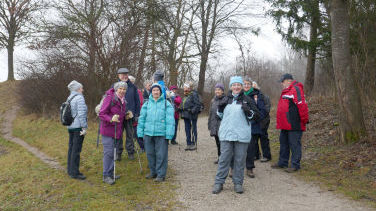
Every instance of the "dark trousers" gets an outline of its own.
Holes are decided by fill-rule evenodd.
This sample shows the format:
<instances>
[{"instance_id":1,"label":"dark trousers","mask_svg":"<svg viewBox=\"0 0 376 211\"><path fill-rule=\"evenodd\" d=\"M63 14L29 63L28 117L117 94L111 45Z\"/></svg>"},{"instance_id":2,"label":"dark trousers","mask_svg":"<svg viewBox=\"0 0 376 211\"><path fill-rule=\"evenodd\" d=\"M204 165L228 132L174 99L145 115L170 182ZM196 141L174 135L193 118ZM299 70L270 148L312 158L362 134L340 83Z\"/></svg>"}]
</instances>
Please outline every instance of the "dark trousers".
<instances>
[{"instance_id":1,"label":"dark trousers","mask_svg":"<svg viewBox=\"0 0 376 211\"><path fill-rule=\"evenodd\" d=\"M70 176L76 176L80 173L79 169L80 159L80 154L82 149L83 139L84 141L84 136L80 136L80 131L75 131L73 132L69 131L69 146L68 150L67 171Z\"/></svg>"},{"instance_id":2,"label":"dark trousers","mask_svg":"<svg viewBox=\"0 0 376 211\"><path fill-rule=\"evenodd\" d=\"M133 135L134 136L133 120L131 119L124 121L123 126L126 133L126 139L125 143L128 154L134 154L135 150L134 149ZM120 140L117 141L117 147L116 145L118 155L121 155L124 149L123 146L123 137L121 137Z\"/></svg>"},{"instance_id":3,"label":"dark trousers","mask_svg":"<svg viewBox=\"0 0 376 211\"><path fill-rule=\"evenodd\" d=\"M264 158L271 159L271 155L269 141L267 129L268 131L267 127L266 129L261 129L260 140L261 145L262 155ZM259 143L258 138L255 142L256 146L255 147L256 150L255 155L256 159L259 159L260 157Z\"/></svg>"},{"instance_id":4,"label":"dark trousers","mask_svg":"<svg viewBox=\"0 0 376 211\"><path fill-rule=\"evenodd\" d=\"M250 170L254 168L255 168L254 161L255 160L256 146L259 146L255 144L257 143L257 141L260 137L260 135L258 134L252 134L252 137L250 142L248 146L247 152L246 163L246 167L249 171Z\"/></svg>"},{"instance_id":5,"label":"dark trousers","mask_svg":"<svg viewBox=\"0 0 376 211\"><path fill-rule=\"evenodd\" d=\"M186 118L184 119L185 127L186 139L187 145L193 145L197 144L197 119L186 119ZM192 136L193 134L193 138Z\"/></svg>"},{"instance_id":6,"label":"dark trousers","mask_svg":"<svg viewBox=\"0 0 376 211\"><path fill-rule=\"evenodd\" d=\"M172 139L172 141L176 141L177 133L178 126L179 120L180 119L175 119L175 131L174 135Z\"/></svg>"},{"instance_id":7,"label":"dark trousers","mask_svg":"<svg viewBox=\"0 0 376 211\"><path fill-rule=\"evenodd\" d=\"M291 167L298 169L300 169L300 162L302 154L301 145L302 131L295 131L281 130L280 135L279 142L280 140L280 155L278 163L279 166L284 167L288 167L289 160L290 156L290 150L291 152Z\"/></svg>"},{"instance_id":8,"label":"dark trousers","mask_svg":"<svg viewBox=\"0 0 376 211\"><path fill-rule=\"evenodd\" d=\"M216 135L214 136L216 143L217 148L218 158L219 158L221 154L220 147L220 141L218 136Z\"/></svg>"},{"instance_id":9,"label":"dark trousers","mask_svg":"<svg viewBox=\"0 0 376 211\"><path fill-rule=\"evenodd\" d=\"M144 142L143 138L141 138L137 137L137 126L134 126L134 139L136 139L138 144L140 148L140 149L144 150Z\"/></svg>"}]
</instances>

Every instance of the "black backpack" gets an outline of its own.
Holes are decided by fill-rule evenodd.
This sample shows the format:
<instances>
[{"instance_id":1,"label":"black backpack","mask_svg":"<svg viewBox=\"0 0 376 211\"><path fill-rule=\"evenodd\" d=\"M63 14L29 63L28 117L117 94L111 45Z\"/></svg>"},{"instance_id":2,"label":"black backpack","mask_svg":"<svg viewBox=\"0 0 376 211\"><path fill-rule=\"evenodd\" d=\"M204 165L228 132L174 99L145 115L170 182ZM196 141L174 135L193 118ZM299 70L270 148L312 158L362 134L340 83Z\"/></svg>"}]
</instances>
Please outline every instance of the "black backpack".
<instances>
[{"instance_id":1,"label":"black backpack","mask_svg":"<svg viewBox=\"0 0 376 211\"><path fill-rule=\"evenodd\" d=\"M76 95L75 94L72 98L67 101L63 103L62 104L60 107L60 118L62 125L67 126L71 125L73 122L75 117L72 116L71 106L70 103Z\"/></svg>"}]
</instances>

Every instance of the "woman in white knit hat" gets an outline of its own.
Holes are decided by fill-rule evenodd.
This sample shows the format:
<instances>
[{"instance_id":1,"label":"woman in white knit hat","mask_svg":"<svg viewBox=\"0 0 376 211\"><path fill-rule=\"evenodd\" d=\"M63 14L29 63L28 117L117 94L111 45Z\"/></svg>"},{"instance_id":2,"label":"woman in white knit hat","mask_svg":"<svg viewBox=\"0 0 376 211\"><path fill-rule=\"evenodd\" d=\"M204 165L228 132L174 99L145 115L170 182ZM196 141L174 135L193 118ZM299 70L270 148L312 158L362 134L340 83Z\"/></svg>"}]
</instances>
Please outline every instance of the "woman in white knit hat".
<instances>
[{"instance_id":1,"label":"woman in white knit hat","mask_svg":"<svg viewBox=\"0 0 376 211\"><path fill-rule=\"evenodd\" d=\"M77 81L73 80L68 85L68 89L70 90L70 94L67 100L68 101L70 100L72 116L74 117L74 120L70 126L68 126L69 138L69 144L67 164L67 172L70 177L76 179L83 180L87 178L79 171L80 155L85 135L88 127L87 120L87 108L83 94L83 85Z\"/></svg>"}]
</instances>

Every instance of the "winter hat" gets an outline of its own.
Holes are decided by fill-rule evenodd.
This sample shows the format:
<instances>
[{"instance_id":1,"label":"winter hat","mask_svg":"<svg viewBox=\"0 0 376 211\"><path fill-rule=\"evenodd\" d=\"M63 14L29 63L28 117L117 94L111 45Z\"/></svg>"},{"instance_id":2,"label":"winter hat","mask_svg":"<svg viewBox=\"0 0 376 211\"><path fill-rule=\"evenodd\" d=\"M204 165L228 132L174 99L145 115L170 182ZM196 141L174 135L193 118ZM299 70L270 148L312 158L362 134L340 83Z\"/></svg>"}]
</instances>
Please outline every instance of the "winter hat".
<instances>
[{"instance_id":1,"label":"winter hat","mask_svg":"<svg viewBox=\"0 0 376 211\"><path fill-rule=\"evenodd\" d=\"M164 72L160 71L156 71L153 76L154 80L157 81L162 81L164 77Z\"/></svg>"},{"instance_id":2,"label":"winter hat","mask_svg":"<svg viewBox=\"0 0 376 211\"><path fill-rule=\"evenodd\" d=\"M150 90L151 90L152 92L153 88L157 87L161 90L160 91L162 95L162 89L161 85L157 83L153 83Z\"/></svg>"},{"instance_id":3,"label":"winter hat","mask_svg":"<svg viewBox=\"0 0 376 211\"><path fill-rule=\"evenodd\" d=\"M117 91L117 89L122 87L123 88L127 89L128 86L126 82L122 81L118 81L120 82L116 82L114 85L114 90Z\"/></svg>"},{"instance_id":4,"label":"winter hat","mask_svg":"<svg viewBox=\"0 0 376 211\"><path fill-rule=\"evenodd\" d=\"M230 78L230 81L229 86L232 87L230 86L234 83L241 83L239 84L243 85L243 80L241 76L234 76Z\"/></svg>"},{"instance_id":5,"label":"winter hat","mask_svg":"<svg viewBox=\"0 0 376 211\"><path fill-rule=\"evenodd\" d=\"M169 87L170 90L177 89L178 89L178 87L174 85L173 85Z\"/></svg>"},{"instance_id":6,"label":"winter hat","mask_svg":"<svg viewBox=\"0 0 376 211\"><path fill-rule=\"evenodd\" d=\"M215 88L220 88L223 92L224 90L224 85L221 83L217 83L215 86Z\"/></svg>"},{"instance_id":7,"label":"winter hat","mask_svg":"<svg viewBox=\"0 0 376 211\"><path fill-rule=\"evenodd\" d=\"M75 80L71 81L68 85L69 86L67 86L70 91L76 91L81 88L83 87L83 85Z\"/></svg>"},{"instance_id":8,"label":"winter hat","mask_svg":"<svg viewBox=\"0 0 376 211\"><path fill-rule=\"evenodd\" d=\"M293 76L291 74L287 73L285 74L283 74L280 79L279 82L281 82L281 83L285 80L289 79L293 80Z\"/></svg>"},{"instance_id":9,"label":"winter hat","mask_svg":"<svg viewBox=\"0 0 376 211\"><path fill-rule=\"evenodd\" d=\"M117 72L117 74L128 74L129 72L130 71L126 68L119 68Z\"/></svg>"}]
</instances>

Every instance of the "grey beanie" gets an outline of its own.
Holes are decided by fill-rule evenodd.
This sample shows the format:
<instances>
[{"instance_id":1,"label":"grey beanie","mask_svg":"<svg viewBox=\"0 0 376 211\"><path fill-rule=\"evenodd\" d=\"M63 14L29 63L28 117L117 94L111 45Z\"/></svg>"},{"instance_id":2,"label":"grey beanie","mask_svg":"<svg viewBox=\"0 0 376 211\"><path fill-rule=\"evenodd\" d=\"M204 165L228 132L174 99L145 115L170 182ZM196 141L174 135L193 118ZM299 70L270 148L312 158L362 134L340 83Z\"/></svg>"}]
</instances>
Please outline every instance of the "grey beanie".
<instances>
[{"instance_id":1,"label":"grey beanie","mask_svg":"<svg viewBox=\"0 0 376 211\"><path fill-rule=\"evenodd\" d=\"M71 81L68 85L69 86L67 86L70 91L76 91L81 88L83 87L83 85L75 80Z\"/></svg>"},{"instance_id":2,"label":"grey beanie","mask_svg":"<svg viewBox=\"0 0 376 211\"><path fill-rule=\"evenodd\" d=\"M153 76L154 80L158 81L162 81L164 77L164 72L160 71L156 71Z\"/></svg>"},{"instance_id":3,"label":"grey beanie","mask_svg":"<svg viewBox=\"0 0 376 211\"><path fill-rule=\"evenodd\" d=\"M126 68L119 68L117 72L117 74L128 74L129 72L130 71Z\"/></svg>"},{"instance_id":4,"label":"grey beanie","mask_svg":"<svg viewBox=\"0 0 376 211\"><path fill-rule=\"evenodd\" d=\"M116 92L118 88L122 87L126 89L127 89L128 86L126 82L122 81L118 81L120 82L116 82L114 85L114 89Z\"/></svg>"}]
</instances>

